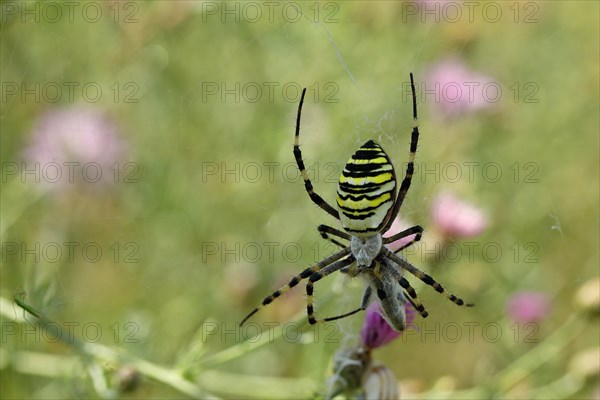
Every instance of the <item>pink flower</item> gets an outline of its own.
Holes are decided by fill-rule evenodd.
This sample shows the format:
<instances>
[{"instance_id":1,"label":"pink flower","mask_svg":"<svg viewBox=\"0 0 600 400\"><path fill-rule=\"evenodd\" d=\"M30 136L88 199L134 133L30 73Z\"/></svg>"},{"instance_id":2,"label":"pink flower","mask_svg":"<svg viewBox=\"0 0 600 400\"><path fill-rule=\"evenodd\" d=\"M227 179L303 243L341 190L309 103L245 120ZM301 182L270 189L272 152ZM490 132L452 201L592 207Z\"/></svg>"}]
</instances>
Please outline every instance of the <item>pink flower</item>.
<instances>
[{"instance_id":1,"label":"pink flower","mask_svg":"<svg viewBox=\"0 0 600 400\"><path fill-rule=\"evenodd\" d=\"M122 160L128 150L125 142L119 135L116 124L98 109L78 106L71 106L51 110L40 116L34 126L29 146L24 151L24 157L27 162L29 170L39 170L43 183L59 185L76 182L113 182L115 172L115 168L120 168L122 174L124 165L117 166L113 165Z\"/></svg>"},{"instance_id":2,"label":"pink flower","mask_svg":"<svg viewBox=\"0 0 600 400\"><path fill-rule=\"evenodd\" d=\"M380 302L372 302L367 308L365 317L365 321L361 330L361 340L364 346L369 349L372 349L380 347L392 341L402 334L394 330L383 317L383 312L379 303ZM408 302L404 304L406 316L406 325L408 326L414 319L415 315L415 311L411 304Z\"/></svg>"},{"instance_id":3,"label":"pink flower","mask_svg":"<svg viewBox=\"0 0 600 400\"><path fill-rule=\"evenodd\" d=\"M390 228L383 236L385 238L390 237L396 234L413 226L400 218L396 218L393 222ZM387 245L390 250L395 251L408 243L415 238L416 234L413 234L397 240Z\"/></svg>"},{"instance_id":4,"label":"pink flower","mask_svg":"<svg viewBox=\"0 0 600 400\"><path fill-rule=\"evenodd\" d=\"M547 295L541 292L527 291L519 292L512 295L507 302L506 311L509 317L515 321L524 323L531 322L536 322L545 318L548 314L550 310L550 301Z\"/></svg>"},{"instance_id":5,"label":"pink flower","mask_svg":"<svg viewBox=\"0 0 600 400\"><path fill-rule=\"evenodd\" d=\"M434 201L432 208L432 220L442 234L448 237L472 237L481 234L486 228L488 223L487 218L483 211L471 204L461 200L449 193L440 193Z\"/></svg>"},{"instance_id":6,"label":"pink flower","mask_svg":"<svg viewBox=\"0 0 600 400\"><path fill-rule=\"evenodd\" d=\"M450 58L437 63L430 67L425 76L425 88L429 91L435 91L435 99L431 103L435 115L440 114L448 118L457 117L463 114L476 111L493 106L500 98L499 86L492 78L470 69L460 60L456 58Z\"/></svg>"}]
</instances>

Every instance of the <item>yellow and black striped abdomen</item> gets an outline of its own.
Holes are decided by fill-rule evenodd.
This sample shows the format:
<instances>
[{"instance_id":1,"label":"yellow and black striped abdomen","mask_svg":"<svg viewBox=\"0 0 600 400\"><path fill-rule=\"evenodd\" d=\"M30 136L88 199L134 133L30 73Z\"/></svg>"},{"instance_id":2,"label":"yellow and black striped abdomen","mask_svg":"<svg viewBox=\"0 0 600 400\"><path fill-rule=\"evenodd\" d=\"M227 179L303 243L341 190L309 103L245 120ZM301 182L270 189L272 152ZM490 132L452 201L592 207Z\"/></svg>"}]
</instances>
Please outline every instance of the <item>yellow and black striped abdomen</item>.
<instances>
[{"instance_id":1,"label":"yellow and black striped abdomen","mask_svg":"<svg viewBox=\"0 0 600 400\"><path fill-rule=\"evenodd\" d=\"M337 192L337 203L343 228L354 236L370 236L381 229L386 221L395 199L396 183L394 168L389 158L382 148L374 141L370 140L357 150L352 156L346 165L340 177Z\"/></svg>"}]
</instances>

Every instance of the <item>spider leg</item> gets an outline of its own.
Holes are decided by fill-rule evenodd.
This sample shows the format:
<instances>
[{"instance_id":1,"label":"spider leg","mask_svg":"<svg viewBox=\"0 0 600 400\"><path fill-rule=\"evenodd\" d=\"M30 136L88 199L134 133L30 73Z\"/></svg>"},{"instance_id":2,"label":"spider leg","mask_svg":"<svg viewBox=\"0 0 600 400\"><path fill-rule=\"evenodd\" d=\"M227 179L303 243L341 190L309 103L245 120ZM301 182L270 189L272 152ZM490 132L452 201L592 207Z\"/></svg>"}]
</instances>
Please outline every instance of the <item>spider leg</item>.
<instances>
[{"instance_id":1,"label":"spider leg","mask_svg":"<svg viewBox=\"0 0 600 400\"><path fill-rule=\"evenodd\" d=\"M411 88L413 104L413 126L410 145L409 158L406 171L405 176L402 182L392 209L390 215L389 219L382 230L382 232L386 232L391 226L398 213L406 195L410 187L414 170L414 163L417 147L419 135L417 111L417 102L413 74L410 73Z\"/></svg>"},{"instance_id":2,"label":"spider leg","mask_svg":"<svg viewBox=\"0 0 600 400\"><path fill-rule=\"evenodd\" d=\"M397 254L409 247L413 244L419 241L420 241L421 237L422 236L418 235L414 239L407 243L403 245L399 248L394 251L395 254Z\"/></svg>"},{"instance_id":3,"label":"spider leg","mask_svg":"<svg viewBox=\"0 0 600 400\"><path fill-rule=\"evenodd\" d=\"M339 270L354 262L355 262L355 258L351 255L348 257L340 260L312 273L306 285L307 303L307 307L308 321L312 325L325 320L317 320L314 315L313 298L313 289L314 283L334 272ZM358 311L354 311L353 313Z\"/></svg>"},{"instance_id":4,"label":"spider leg","mask_svg":"<svg viewBox=\"0 0 600 400\"><path fill-rule=\"evenodd\" d=\"M319 195L315 193L310 179L306 171L299 144L301 112L306 91L305 87L302 92L297 114L297 115L294 146L293 151L295 159L305 184L305 188L312 201L322 209L335 218L339 220L339 214L337 210L331 206Z\"/></svg>"},{"instance_id":5,"label":"spider leg","mask_svg":"<svg viewBox=\"0 0 600 400\"><path fill-rule=\"evenodd\" d=\"M420 304L422 307L422 303L416 299L411 298L406 291L404 291L406 299L410 302L413 307L413 308L417 309L417 304ZM428 314L425 310L425 316L419 312L422 317L425 318L429 315Z\"/></svg>"},{"instance_id":6,"label":"spider leg","mask_svg":"<svg viewBox=\"0 0 600 400\"><path fill-rule=\"evenodd\" d=\"M432 286L437 292L446 296L451 301L457 305L470 307L474 305L466 302L447 291L429 275L415 267L407 261L403 259L386 248L383 248L381 255L388 258L392 261L418 278L426 284Z\"/></svg>"},{"instance_id":7,"label":"spider leg","mask_svg":"<svg viewBox=\"0 0 600 400\"><path fill-rule=\"evenodd\" d=\"M324 259L313 266L307 268L298 275L294 276L288 283L274 292L270 296L265 297L261 304L252 310L239 324L241 326L251 317L262 308L267 305L298 284L302 280L311 277L320 270L327 267L338 264L342 261L346 262L347 258L339 261L350 253L350 248L347 247L342 250Z\"/></svg>"},{"instance_id":8,"label":"spider leg","mask_svg":"<svg viewBox=\"0 0 600 400\"><path fill-rule=\"evenodd\" d=\"M320 321L327 322L332 321L344 318L352 315L360 311L364 311L367 307L372 293L372 290L370 286L367 286L363 295L363 298L360 307L354 310L338 316L325 318Z\"/></svg>"},{"instance_id":9,"label":"spider leg","mask_svg":"<svg viewBox=\"0 0 600 400\"><path fill-rule=\"evenodd\" d=\"M322 238L329 241L334 244L342 248L347 246L337 240L330 237L329 234L330 234L349 241L352 237L350 235L344 232L329 226L322 224L318 226L318 230Z\"/></svg>"},{"instance_id":10,"label":"spider leg","mask_svg":"<svg viewBox=\"0 0 600 400\"><path fill-rule=\"evenodd\" d=\"M420 300L419 300L415 291L407 280L403 276L399 280L400 285L405 291L408 294L407 298L411 303L415 309L423 318L427 318L429 314L428 313L423 305Z\"/></svg>"},{"instance_id":11,"label":"spider leg","mask_svg":"<svg viewBox=\"0 0 600 400\"><path fill-rule=\"evenodd\" d=\"M332 234L345 239L350 240L351 236L344 232L329 226L322 224L318 226L318 230L322 238L341 248L347 247L344 244L335 239L331 238L328 234ZM351 265L340 269L340 273L341 272L346 274L350 272Z\"/></svg>"},{"instance_id":12,"label":"spider leg","mask_svg":"<svg viewBox=\"0 0 600 400\"><path fill-rule=\"evenodd\" d=\"M383 239L383 244L389 244L406 237L412 235L416 236L410 241L402 246L398 249L393 252L397 253L417 242L421 240L423 229L420 225L416 225L403 231L389 237Z\"/></svg>"}]
</instances>

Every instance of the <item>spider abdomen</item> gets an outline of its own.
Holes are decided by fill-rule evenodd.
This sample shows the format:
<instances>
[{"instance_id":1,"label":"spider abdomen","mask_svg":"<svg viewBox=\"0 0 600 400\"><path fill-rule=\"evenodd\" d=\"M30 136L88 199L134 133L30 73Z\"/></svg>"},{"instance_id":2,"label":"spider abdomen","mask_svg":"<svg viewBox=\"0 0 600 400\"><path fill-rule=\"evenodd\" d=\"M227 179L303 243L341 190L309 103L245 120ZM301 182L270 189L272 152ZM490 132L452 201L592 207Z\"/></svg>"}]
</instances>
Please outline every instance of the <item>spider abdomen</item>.
<instances>
[{"instance_id":1,"label":"spider abdomen","mask_svg":"<svg viewBox=\"0 0 600 400\"><path fill-rule=\"evenodd\" d=\"M354 153L345 166L339 180L337 192L337 203L343 228L354 236L370 236L381 229L387 220L395 198L396 180L393 166L389 158L382 148L374 140L369 140Z\"/></svg>"}]
</instances>

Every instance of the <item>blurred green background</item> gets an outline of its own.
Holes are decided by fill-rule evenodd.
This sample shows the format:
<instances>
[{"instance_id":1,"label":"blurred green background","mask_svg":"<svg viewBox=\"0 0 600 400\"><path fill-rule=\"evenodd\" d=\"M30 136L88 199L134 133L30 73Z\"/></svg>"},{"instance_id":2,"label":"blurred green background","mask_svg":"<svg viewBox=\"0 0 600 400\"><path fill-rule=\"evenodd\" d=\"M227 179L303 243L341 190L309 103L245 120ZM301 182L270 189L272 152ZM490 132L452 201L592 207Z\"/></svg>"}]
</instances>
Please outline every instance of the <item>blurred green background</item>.
<instances>
[{"instance_id":1,"label":"blurred green background","mask_svg":"<svg viewBox=\"0 0 600 400\"><path fill-rule=\"evenodd\" d=\"M304 107L301 139L304 158L318 193L333 203L337 178L349 156L366 140L376 138L394 162L398 176L404 172L412 123L408 76L415 73L421 131L415 180L401 211L402 217L427 229L422 243L406 256L476 308L458 308L410 276L431 316L416 321L418 328L372 356L393 370L404 398L589 398L598 395L598 262L599 4L585 1L464 3L460 2L123 2L4 2L2 6L1 37L2 283L2 335L0 393L2 398L164 398L217 396L227 398L307 398L325 396L334 352L357 341L364 313L333 324L310 327L306 322L303 284L255 316L245 330L236 325L263 297L306 267L334 251L315 231L318 224L340 225L309 201L293 161L292 146L299 87L309 87ZM438 238L430 209L438 193L450 192L485 212L489 224L481 236L456 240L459 256L445 261L431 256ZM325 316L355 307L360 302L361 284L337 274L316 284L318 315ZM548 300L548 309L530 325L514 321L505 306L516 292L537 292ZM483 85L474 86L473 101L445 102L434 84L460 79L494 83L482 100ZM49 333L49 321L73 330L74 341L58 340ZM44 315L40 321L17 305L15 297ZM60 166L63 181L53 183L48 164ZM99 135L90 138L71 128L86 124ZM142 375L132 391L125 387L132 370ZM65 182L69 169L63 162L73 162L73 181ZM447 327L459 327L457 340ZM100 169L101 180L89 178Z\"/></svg>"}]
</instances>

